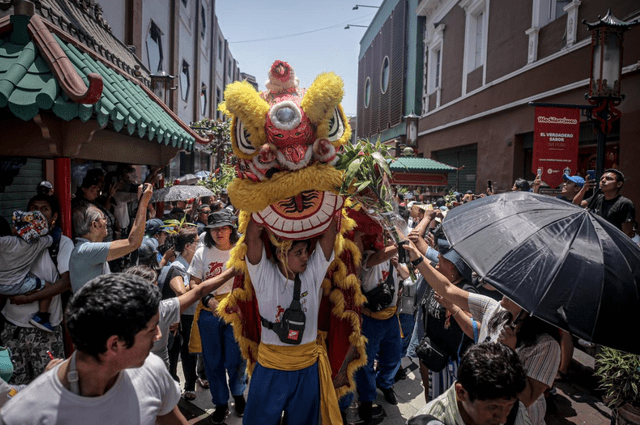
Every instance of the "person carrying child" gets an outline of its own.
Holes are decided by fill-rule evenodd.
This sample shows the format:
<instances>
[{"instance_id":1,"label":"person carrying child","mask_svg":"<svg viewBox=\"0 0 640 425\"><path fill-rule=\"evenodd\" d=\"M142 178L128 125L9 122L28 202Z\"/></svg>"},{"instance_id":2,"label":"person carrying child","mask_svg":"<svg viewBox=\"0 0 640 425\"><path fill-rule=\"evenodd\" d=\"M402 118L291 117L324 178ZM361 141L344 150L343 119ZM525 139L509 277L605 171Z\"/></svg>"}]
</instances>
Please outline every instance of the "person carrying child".
<instances>
[{"instance_id":1,"label":"person carrying child","mask_svg":"<svg viewBox=\"0 0 640 425\"><path fill-rule=\"evenodd\" d=\"M61 232L59 228L50 235L48 224L44 216L38 211L25 212L16 210L13 214L13 219L16 235L5 235L0 237L0 295L7 296L25 294L31 291L44 289L47 282L30 272L31 266L44 250L61 238ZM28 322L46 332L54 332L49 320L49 309L51 298L39 300L39 310Z\"/></svg>"}]
</instances>

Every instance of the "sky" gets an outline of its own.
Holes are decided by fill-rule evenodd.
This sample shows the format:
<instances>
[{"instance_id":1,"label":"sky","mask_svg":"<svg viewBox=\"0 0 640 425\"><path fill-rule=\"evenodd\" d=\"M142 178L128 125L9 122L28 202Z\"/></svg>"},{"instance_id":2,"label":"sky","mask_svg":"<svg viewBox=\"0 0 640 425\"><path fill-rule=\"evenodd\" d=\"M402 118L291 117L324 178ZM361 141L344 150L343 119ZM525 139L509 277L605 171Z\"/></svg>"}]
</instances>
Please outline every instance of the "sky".
<instances>
[{"instance_id":1,"label":"sky","mask_svg":"<svg viewBox=\"0 0 640 425\"><path fill-rule=\"evenodd\" d=\"M347 24L364 25L368 27L378 8L360 7L357 11L352 8L357 4L380 6L383 0L217 0L215 4L217 17L224 36L229 42L231 53L238 62L241 71L255 76L261 90L265 90L265 84L271 64L276 60L283 60L291 65L300 81L300 87L309 87L319 73L333 71L344 80L345 95L342 102L345 113L350 116L356 115L358 58L361 40L367 28L355 27L344 29Z\"/></svg>"}]
</instances>

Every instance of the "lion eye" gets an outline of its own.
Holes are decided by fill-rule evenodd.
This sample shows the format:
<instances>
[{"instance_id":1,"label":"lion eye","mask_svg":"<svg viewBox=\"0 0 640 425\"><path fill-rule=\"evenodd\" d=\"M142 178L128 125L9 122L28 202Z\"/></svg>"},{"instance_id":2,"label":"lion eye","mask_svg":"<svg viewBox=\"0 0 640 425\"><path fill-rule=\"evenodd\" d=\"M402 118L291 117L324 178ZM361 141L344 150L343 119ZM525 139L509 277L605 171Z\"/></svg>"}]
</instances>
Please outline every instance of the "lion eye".
<instances>
[{"instance_id":1,"label":"lion eye","mask_svg":"<svg viewBox=\"0 0 640 425\"><path fill-rule=\"evenodd\" d=\"M250 136L248 132L245 128L242 122L238 119L236 126L236 140L239 150L244 153L251 155L257 150L251 143L249 139Z\"/></svg>"},{"instance_id":2,"label":"lion eye","mask_svg":"<svg viewBox=\"0 0 640 425\"><path fill-rule=\"evenodd\" d=\"M329 132L327 138L331 143L341 138L345 131L344 121L343 123L342 117L337 107L335 107L332 116L329 123Z\"/></svg>"}]
</instances>

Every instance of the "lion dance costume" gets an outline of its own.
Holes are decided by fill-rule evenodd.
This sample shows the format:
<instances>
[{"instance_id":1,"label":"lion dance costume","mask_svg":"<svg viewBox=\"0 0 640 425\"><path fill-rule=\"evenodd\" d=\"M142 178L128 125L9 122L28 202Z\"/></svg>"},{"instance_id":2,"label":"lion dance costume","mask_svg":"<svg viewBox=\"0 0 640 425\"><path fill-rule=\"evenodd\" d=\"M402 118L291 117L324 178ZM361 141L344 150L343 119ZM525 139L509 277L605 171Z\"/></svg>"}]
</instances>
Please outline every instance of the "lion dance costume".
<instances>
[{"instance_id":1,"label":"lion dance costume","mask_svg":"<svg viewBox=\"0 0 640 425\"><path fill-rule=\"evenodd\" d=\"M365 340L361 333L360 307L364 301L356 271L362 256L355 244L344 236L357 225L347 214L342 196L337 193L344 174L333 167L337 159L336 151L351 138L351 130L340 104L344 93L342 80L333 73L320 74L308 90L300 89L293 70L286 62L276 61L271 68L265 92L258 93L248 82L236 82L227 86L221 110L231 117L231 137L233 152L238 159L237 176L228 187L228 194L234 206L240 210L239 231L244 234L251 218L265 228L262 237L266 253L270 255L270 244L285 251L293 241L311 239L311 247L332 222L333 216L338 216L339 229L334 248L335 260L330 264L323 282L318 322L318 343L325 348L330 364L332 403L337 407L337 399L356 389L353 377L355 370L366 363ZM232 252L227 267L234 267L244 273L235 278L233 292L220 305L218 311L223 318L234 325L234 333L251 374L257 362L261 336L261 321L256 294L249 275L246 262L247 245L242 237ZM322 423L341 419L327 413L323 396ZM326 392L328 373L320 385Z\"/></svg>"}]
</instances>

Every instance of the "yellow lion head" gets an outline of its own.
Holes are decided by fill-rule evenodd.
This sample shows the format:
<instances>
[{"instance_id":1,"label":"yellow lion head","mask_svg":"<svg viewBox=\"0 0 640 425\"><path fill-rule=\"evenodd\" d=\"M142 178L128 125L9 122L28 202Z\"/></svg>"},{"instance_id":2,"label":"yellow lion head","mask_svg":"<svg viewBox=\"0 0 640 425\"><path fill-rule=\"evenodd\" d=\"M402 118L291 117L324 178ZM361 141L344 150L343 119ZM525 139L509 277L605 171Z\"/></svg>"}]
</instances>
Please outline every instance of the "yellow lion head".
<instances>
[{"instance_id":1,"label":"yellow lion head","mask_svg":"<svg viewBox=\"0 0 640 425\"><path fill-rule=\"evenodd\" d=\"M304 239L316 236L326 229L332 217L343 205L343 199L336 193L342 182L342 174L333 167L337 159L337 150L351 138L351 130L340 103L344 93L342 79L333 73L320 74L308 90L298 89L298 81L293 70L286 62L276 61L270 69L267 91L259 93L247 81L229 84L225 91L225 101L219 108L231 117L231 138L233 151L239 160L236 179L229 185L228 192L233 204L241 210L252 213L255 220L267 227L281 239Z\"/></svg>"}]
</instances>

